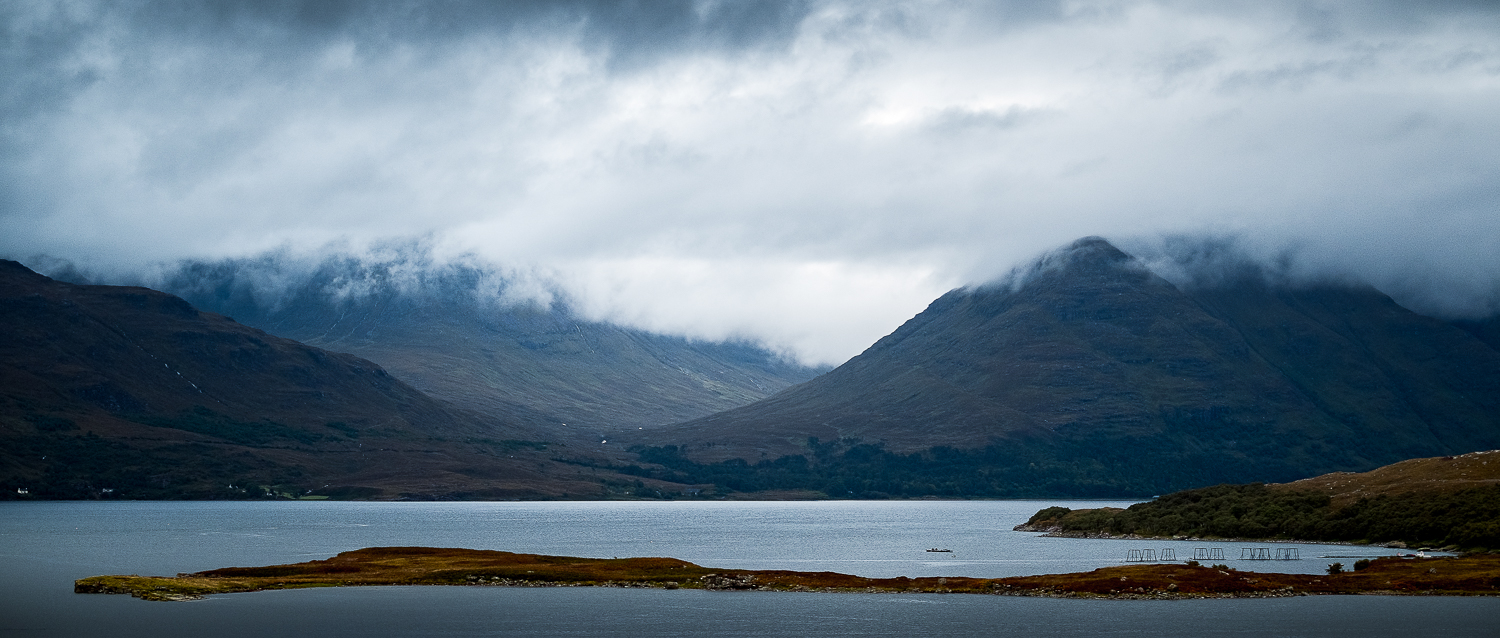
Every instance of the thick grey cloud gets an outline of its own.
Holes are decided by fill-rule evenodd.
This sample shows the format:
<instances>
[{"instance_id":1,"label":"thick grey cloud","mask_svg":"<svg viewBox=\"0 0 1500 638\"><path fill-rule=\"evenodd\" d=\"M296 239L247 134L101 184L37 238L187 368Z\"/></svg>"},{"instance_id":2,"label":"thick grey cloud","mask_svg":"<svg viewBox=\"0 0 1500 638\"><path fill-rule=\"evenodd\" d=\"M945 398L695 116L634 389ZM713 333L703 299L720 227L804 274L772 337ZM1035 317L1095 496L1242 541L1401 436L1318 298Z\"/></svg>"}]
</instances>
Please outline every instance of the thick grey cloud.
<instances>
[{"instance_id":1,"label":"thick grey cloud","mask_svg":"<svg viewBox=\"0 0 1500 638\"><path fill-rule=\"evenodd\" d=\"M1233 237L1236 250L1298 277L1364 279L1427 312L1474 315L1500 311L1500 14L1493 3L1327 2L725 2L73 2L0 4L0 252L21 259L47 254L95 271L142 271L177 259L316 252L332 242L356 251L396 238L426 237L437 258L466 255L557 282L591 315L693 336L758 338L817 362L835 362L858 351L950 287L997 277L1024 260L1084 235L1104 235L1160 258L1180 236Z\"/></svg>"}]
</instances>

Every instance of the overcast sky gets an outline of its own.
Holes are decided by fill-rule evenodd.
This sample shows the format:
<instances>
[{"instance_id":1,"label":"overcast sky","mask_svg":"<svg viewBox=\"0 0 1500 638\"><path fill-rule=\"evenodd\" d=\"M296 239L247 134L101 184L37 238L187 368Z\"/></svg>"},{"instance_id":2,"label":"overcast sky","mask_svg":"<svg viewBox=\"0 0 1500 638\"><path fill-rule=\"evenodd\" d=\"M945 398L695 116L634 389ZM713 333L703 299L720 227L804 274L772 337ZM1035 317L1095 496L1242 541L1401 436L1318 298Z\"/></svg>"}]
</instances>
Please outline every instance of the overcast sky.
<instances>
[{"instance_id":1,"label":"overcast sky","mask_svg":"<svg viewBox=\"0 0 1500 638\"><path fill-rule=\"evenodd\" d=\"M1299 274L1361 278L1426 311L1473 315L1500 311L1500 10L1495 2L761 2L730 0L691 2L116 2L0 1L0 253L23 261L47 254L98 272L140 271L179 260L252 255L276 248L300 253L424 236L440 256L465 254L559 282L589 315L701 338L756 338L815 363L840 363L899 325L948 288L991 279L1040 253L1088 234L1147 251L1165 235L1232 237L1254 257L1281 260Z\"/></svg>"}]
</instances>

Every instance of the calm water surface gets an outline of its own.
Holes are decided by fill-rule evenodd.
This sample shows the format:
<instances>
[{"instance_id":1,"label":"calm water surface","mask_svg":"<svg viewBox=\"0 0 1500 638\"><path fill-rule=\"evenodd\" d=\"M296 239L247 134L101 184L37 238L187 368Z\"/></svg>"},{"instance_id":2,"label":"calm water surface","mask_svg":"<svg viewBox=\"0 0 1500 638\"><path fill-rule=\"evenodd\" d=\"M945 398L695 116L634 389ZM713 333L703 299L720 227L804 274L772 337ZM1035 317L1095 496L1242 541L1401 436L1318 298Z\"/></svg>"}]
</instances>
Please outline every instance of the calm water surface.
<instances>
[{"instance_id":1,"label":"calm water surface","mask_svg":"<svg viewBox=\"0 0 1500 638\"><path fill-rule=\"evenodd\" d=\"M671 556L711 567L835 571L870 576L1003 576L1081 571L1124 562L1129 549L1171 549L1184 560L1197 548L1219 547L1232 567L1318 574L1330 562L1391 553L1382 549L1336 546L1049 539L1010 530L1043 506L1092 507L1120 502L1040 501L836 502L682 502L400 503L281 502L229 503L130 502L0 504L0 636L321 635L325 636L654 635L1042 635L1178 635L1393 636L1415 631L1478 636L1500 636L1500 600L1482 598L1309 597L1296 599L1150 602L1057 600L982 596L740 593L675 590L448 588L355 588L224 595L192 603L149 603L125 597L71 594L73 579L107 573L166 575L222 567L300 562L368 546L423 545L597 557ZM1246 547L1297 547L1302 561L1236 561ZM930 547L953 549L952 553L927 553Z\"/></svg>"}]
</instances>

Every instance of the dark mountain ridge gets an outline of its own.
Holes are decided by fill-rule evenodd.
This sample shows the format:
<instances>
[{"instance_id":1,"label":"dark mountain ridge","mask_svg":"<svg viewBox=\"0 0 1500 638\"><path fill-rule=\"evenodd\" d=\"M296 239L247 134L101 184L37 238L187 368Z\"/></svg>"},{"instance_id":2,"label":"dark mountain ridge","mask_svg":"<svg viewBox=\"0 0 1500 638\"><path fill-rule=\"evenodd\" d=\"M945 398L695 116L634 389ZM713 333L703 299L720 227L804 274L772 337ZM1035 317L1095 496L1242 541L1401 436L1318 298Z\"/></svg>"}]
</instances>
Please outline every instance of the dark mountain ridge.
<instances>
[{"instance_id":1,"label":"dark mountain ridge","mask_svg":"<svg viewBox=\"0 0 1500 638\"><path fill-rule=\"evenodd\" d=\"M863 472L890 475L900 465L939 491L977 489L986 496L1149 494L1225 482L1284 481L1334 471L1361 471L1407 458L1461 453L1500 446L1500 352L1467 330L1407 311L1373 288L1344 286L1275 287L1252 275L1225 279L1212 286L1177 288L1101 238L1087 238L1049 256L1006 283L952 291L865 352L825 375L748 406L624 439L639 445L659 446L647 455L699 480L710 474L706 465L733 458L753 463L802 456L813 474L846 476L837 450L861 447Z\"/></svg>"},{"instance_id":2,"label":"dark mountain ridge","mask_svg":"<svg viewBox=\"0 0 1500 638\"><path fill-rule=\"evenodd\" d=\"M282 339L216 314L201 312L180 298L145 288L75 285L48 279L12 261L0 261L0 485L7 497L80 498L242 498L263 496L262 491L331 489L341 496L453 495L550 497L602 493L596 477L577 478L578 470L552 460L556 455L589 456L586 450L546 430L525 412L509 419L474 415L439 402L398 380L370 361Z\"/></svg>"}]
</instances>

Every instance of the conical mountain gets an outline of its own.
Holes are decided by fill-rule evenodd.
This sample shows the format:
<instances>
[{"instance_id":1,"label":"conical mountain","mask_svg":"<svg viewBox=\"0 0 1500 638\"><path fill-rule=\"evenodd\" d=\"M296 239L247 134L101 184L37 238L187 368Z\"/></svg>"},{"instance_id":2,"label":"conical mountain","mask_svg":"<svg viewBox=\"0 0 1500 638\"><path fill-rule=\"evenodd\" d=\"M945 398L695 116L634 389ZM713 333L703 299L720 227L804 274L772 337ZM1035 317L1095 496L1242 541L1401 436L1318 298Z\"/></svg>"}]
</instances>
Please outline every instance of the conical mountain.
<instances>
[{"instance_id":1,"label":"conical mountain","mask_svg":"<svg viewBox=\"0 0 1500 638\"><path fill-rule=\"evenodd\" d=\"M861 455L911 455L906 461L937 477L946 462L958 474L990 476L987 495L1140 495L1223 482L1290 480L1337 470L1363 470L1408 458L1466 452L1500 446L1500 352L1463 329L1406 310L1369 287L1271 288L1257 276L1231 277L1211 286L1181 290L1101 238L1085 238L1046 257L1002 284L951 291L866 351L828 374L756 403L647 434L642 443L673 446L688 459L705 462L737 457L753 462L801 454L831 473L841 461L829 441L862 442Z\"/></svg>"}]
</instances>

